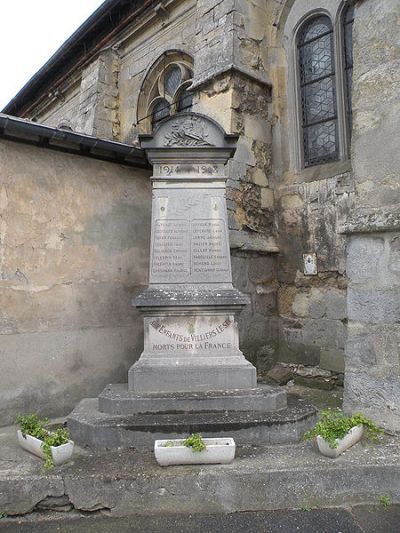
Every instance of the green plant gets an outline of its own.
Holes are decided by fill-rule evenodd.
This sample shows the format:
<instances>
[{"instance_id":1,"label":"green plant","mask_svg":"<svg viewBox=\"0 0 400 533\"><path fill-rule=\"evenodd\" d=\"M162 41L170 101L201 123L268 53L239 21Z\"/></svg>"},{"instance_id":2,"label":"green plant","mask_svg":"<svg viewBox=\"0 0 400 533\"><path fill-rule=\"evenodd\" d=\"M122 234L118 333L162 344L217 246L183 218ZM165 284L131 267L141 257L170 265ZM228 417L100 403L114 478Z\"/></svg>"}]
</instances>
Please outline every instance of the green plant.
<instances>
[{"instance_id":1,"label":"green plant","mask_svg":"<svg viewBox=\"0 0 400 533\"><path fill-rule=\"evenodd\" d=\"M383 436L383 429L376 426L374 422L361 413L357 413L349 417L345 416L340 409L326 409L321 412L320 419L312 430L304 434L304 439L307 440L319 435L325 439L331 448L336 448L338 444L336 439L341 439L354 427L360 425L364 427L366 438L374 442L378 441Z\"/></svg>"},{"instance_id":2,"label":"green plant","mask_svg":"<svg viewBox=\"0 0 400 533\"><path fill-rule=\"evenodd\" d=\"M164 443L164 447L174 447L175 445L174 441L169 440Z\"/></svg>"},{"instance_id":3,"label":"green plant","mask_svg":"<svg viewBox=\"0 0 400 533\"><path fill-rule=\"evenodd\" d=\"M5 518L9 517L8 516L7 513L3 512L0 512L0 519Z\"/></svg>"},{"instance_id":4,"label":"green plant","mask_svg":"<svg viewBox=\"0 0 400 533\"><path fill-rule=\"evenodd\" d=\"M188 438L186 438L184 442L184 446L192 448L193 453L194 452L200 452L206 449L206 445L200 433L193 433L195 434L191 434Z\"/></svg>"},{"instance_id":5,"label":"green plant","mask_svg":"<svg viewBox=\"0 0 400 533\"><path fill-rule=\"evenodd\" d=\"M54 467L54 463L51 451L51 446L57 446L65 444L69 441L69 434L67 429L63 428L57 428L54 432L50 432L44 427L48 422L48 418L40 419L35 413L30 415L21 415L16 417L16 423L19 427L23 435L30 435L43 441L41 445L45 457L45 461L44 465L45 469L50 469Z\"/></svg>"},{"instance_id":6,"label":"green plant","mask_svg":"<svg viewBox=\"0 0 400 533\"><path fill-rule=\"evenodd\" d=\"M47 432L44 427L48 422L48 418L40 419L35 413L30 415L21 415L16 417L16 423L19 427L23 435L27 434L37 438L43 440Z\"/></svg>"},{"instance_id":7,"label":"green plant","mask_svg":"<svg viewBox=\"0 0 400 533\"><path fill-rule=\"evenodd\" d=\"M389 496L387 495L383 495L379 498L379 502L382 506L386 508L387 507L391 504L391 500Z\"/></svg>"},{"instance_id":8,"label":"green plant","mask_svg":"<svg viewBox=\"0 0 400 533\"><path fill-rule=\"evenodd\" d=\"M45 469L50 469L54 467L54 463L51 451L51 446L57 446L68 443L69 438L69 434L67 429L63 428L58 428L57 430L46 435L41 446L43 450L45 457L45 461L44 465Z\"/></svg>"},{"instance_id":9,"label":"green plant","mask_svg":"<svg viewBox=\"0 0 400 533\"><path fill-rule=\"evenodd\" d=\"M304 506L300 508L301 511L306 512L310 512L311 510L311 508L306 506Z\"/></svg>"}]
</instances>

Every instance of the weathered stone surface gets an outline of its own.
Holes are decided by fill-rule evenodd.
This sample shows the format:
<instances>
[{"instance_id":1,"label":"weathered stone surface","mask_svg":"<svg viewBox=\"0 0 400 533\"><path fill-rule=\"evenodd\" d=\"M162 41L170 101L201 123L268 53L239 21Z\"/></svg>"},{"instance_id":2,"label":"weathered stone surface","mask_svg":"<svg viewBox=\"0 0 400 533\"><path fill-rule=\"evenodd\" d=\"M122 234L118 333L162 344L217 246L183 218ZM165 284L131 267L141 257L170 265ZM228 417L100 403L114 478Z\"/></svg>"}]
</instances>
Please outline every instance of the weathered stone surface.
<instances>
[{"instance_id":1,"label":"weathered stone surface","mask_svg":"<svg viewBox=\"0 0 400 533\"><path fill-rule=\"evenodd\" d=\"M400 319L400 290L382 290L378 287L377 289L362 290L350 287L348 290L348 301L349 319L360 322L369 323L378 323L385 324L398 323Z\"/></svg>"},{"instance_id":2,"label":"weathered stone surface","mask_svg":"<svg viewBox=\"0 0 400 533\"><path fill-rule=\"evenodd\" d=\"M320 358L319 365L322 369L343 373L345 370L345 361L344 350L324 348L322 348L320 354Z\"/></svg>"},{"instance_id":3,"label":"weathered stone surface","mask_svg":"<svg viewBox=\"0 0 400 533\"><path fill-rule=\"evenodd\" d=\"M73 506L67 494L62 496L48 496L37 504L36 509L41 510L47 510L61 512L68 512L72 510Z\"/></svg>"},{"instance_id":4,"label":"weathered stone surface","mask_svg":"<svg viewBox=\"0 0 400 533\"><path fill-rule=\"evenodd\" d=\"M258 388L242 390L240 389L202 392L186 392L139 394L128 390L126 384L108 385L99 396L99 410L104 413L122 415L137 413L190 412L225 411L276 411L287 407L287 401L285 391L278 387L264 385Z\"/></svg>"},{"instance_id":5,"label":"weathered stone surface","mask_svg":"<svg viewBox=\"0 0 400 533\"><path fill-rule=\"evenodd\" d=\"M332 348L344 348L344 344L346 339L346 328L341 321L325 319L321 319L319 320L307 320L304 326L303 332L304 342L306 344Z\"/></svg>"},{"instance_id":6,"label":"weathered stone surface","mask_svg":"<svg viewBox=\"0 0 400 533\"><path fill-rule=\"evenodd\" d=\"M148 172L84 157L1 140L0 159L0 205L2 250L0 260L0 305L2 312L0 323L0 339L2 356L0 378L1 424L12 423L17 413L37 411L50 416L65 415L84 394L97 394L110 379L121 381L128 367L139 355L142 328L137 313L130 305L131 297L145 285L148 265L148 245L146 237L150 221Z\"/></svg>"},{"instance_id":7,"label":"weathered stone surface","mask_svg":"<svg viewBox=\"0 0 400 533\"><path fill-rule=\"evenodd\" d=\"M238 446L235 462L230 465L202 465L161 468L156 464L153 454L131 449L92 454L77 448L72 462L46 474L40 473L41 461L22 451L18 461L6 462L5 450L15 449L15 437L3 429L0 435L2 455L0 465L1 495L9 494L13 499L1 500L2 512L12 515L16 512L25 513L30 506L25 504L26 491L22 487L30 488L33 471L37 480L46 485L44 496L31 492L28 498L69 498L77 511L102 509L115 516L146 515L177 510L181 513L220 513L266 509L289 509L315 505L324 506L339 505L346 506L362 502L376 503L383 494L389 495L393 503L399 502L400 471L398 457L400 453L398 439L386 437L383 443L366 446L356 445L335 461L330 461L314 451L310 443L261 447ZM303 486L306 478L308 489L306 495ZM270 486L275 486L278 490L271 491Z\"/></svg>"},{"instance_id":8,"label":"weathered stone surface","mask_svg":"<svg viewBox=\"0 0 400 533\"><path fill-rule=\"evenodd\" d=\"M391 432L400 433L400 425L399 421L400 415L400 394L399 375L397 374L384 377L379 375L376 376L369 371L364 371L359 368L355 368L355 372L353 369L346 369L345 378L345 391L343 407L347 414L361 410L368 416ZM368 395L366 392L366 385L368 388Z\"/></svg>"},{"instance_id":9,"label":"weathered stone surface","mask_svg":"<svg viewBox=\"0 0 400 533\"><path fill-rule=\"evenodd\" d=\"M303 433L312 427L316 419L316 411L314 407L296 399L288 399L288 407L274 412L258 411L202 411L175 413L151 413L128 415L114 415L102 413L98 410L98 399L92 398L81 401L68 418L68 425L76 443L97 450L124 448L132 447L149 450L153 449L155 439L170 439L181 438L185 435L197 432L211 436L222 436L228 432L235 440L237 444L265 445L292 442L299 442Z\"/></svg>"},{"instance_id":10,"label":"weathered stone surface","mask_svg":"<svg viewBox=\"0 0 400 533\"><path fill-rule=\"evenodd\" d=\"M273 380L280 385L284 385L293 378L293 374L292 369L288 366L277 363L272 369L268 371L267 376Z\"/></svg>"}]
</instances>

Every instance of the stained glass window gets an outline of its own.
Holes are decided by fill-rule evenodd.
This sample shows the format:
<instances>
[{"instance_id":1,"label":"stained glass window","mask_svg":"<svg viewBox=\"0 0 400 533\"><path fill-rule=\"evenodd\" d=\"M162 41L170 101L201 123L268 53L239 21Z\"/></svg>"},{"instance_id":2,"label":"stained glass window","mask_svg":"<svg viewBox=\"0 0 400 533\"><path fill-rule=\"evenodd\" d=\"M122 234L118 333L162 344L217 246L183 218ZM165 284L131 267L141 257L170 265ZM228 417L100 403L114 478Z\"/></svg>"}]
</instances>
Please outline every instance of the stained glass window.
<instances>
[{"instance_id":1,"label":"stained glass window","mask_svg":"<svg viewBox=\"0 0 400 533\"><path fill-rule=\"evenodd\" d=\"M152 128L172 114L191 109L193 98L187 88L191 85L192 71L186 66L175 63L166 68L164 71L159 74L157 82L154 85L154 90L151 96L150 109Z\"/></svg>"},{"instance_id":2,"label":"stained glass window","mask_svg":"<svg viewBox=\"0 0 400 533\"><path fill-rule=\"evenodd\" d=\"M181 92L178 97L177 106L177 112L188 110L192 105L193 98L191 94L188 92L186 88L181 91Z\"/></svg>"},{"instance_id":3,"label":"stained glass window","mask_svg":"<svg viewBox=\"0 0 400 533\"><path fill-rule=\"evenodd\" d=\"M344 67L345 99L346 119L348 131L349 144L350 144L352 124L352 82L353 64L352 41L352 33L354 18L354 6L348 6L343 13L343 35Z\"/></svg>"},{"instance_id":4,"label":"stained glass window","mask_svg":"<svg viewBox=\"0 0 400 533\"><path fill-rule=\"evenodd\" d=\"M162 120L168 117L170 113L170 105L167 100L163 99L159 99L155 105L154 106L152 112L152 122L153 126Z\"/></svg>"},{"instance_id":5,"label":"stained glass window","mask_svg":"<svg viewBox=\"0 0 400 533\"><path fill-rule=\"evenodd\" d=\"M173 97L175 94L181 82L181 69L177 66L173 66L167 70L165 74L164 85L165 91L169 96Z\"/></svg>"},{"instance_id":6,"label":"stained glass window","mask_svg":"<svg viewBox=\"0 0 400 533\"><path fill-rule=\"evenodd\" d=\"M333 30L331 22L327 16L319 15L307 21L300 30L298 41L298 55L300 78L301 105L304 164L307 167L338 159L339 154L338 143L337 109L336 100Z\"/></svg>"}]
</instances>

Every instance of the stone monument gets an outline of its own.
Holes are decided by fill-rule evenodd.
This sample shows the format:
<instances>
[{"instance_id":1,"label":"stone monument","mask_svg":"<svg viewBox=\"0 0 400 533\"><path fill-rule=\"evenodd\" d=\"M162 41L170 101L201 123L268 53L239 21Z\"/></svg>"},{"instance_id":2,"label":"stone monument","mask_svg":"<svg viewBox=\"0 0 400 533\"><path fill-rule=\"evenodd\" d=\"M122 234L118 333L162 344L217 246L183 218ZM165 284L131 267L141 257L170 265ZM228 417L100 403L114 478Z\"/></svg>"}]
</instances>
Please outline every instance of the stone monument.
<instances>
[{"instance_id":1,"label":"stone monument","mask_svg":"<svg viewBox=\"0 0 400 533\"><path fill-rule=\"evenodd\" d=\"M254 388L256 384L256 371L239 350L237 316L248 301L232 284L226 203L225 166L234 149L236 137L225 134L218 125L206 117L190 114L181 114L160 125L154 136L140 138L153 168L152 182L153 186L149 288L134 301L144 316L144 352L130 370L128 382L130 390L143 392L164 391L192 391Z\"/></svg>"},{"instance_id":2,"label":"stone monument","mask_svg":"<svg viewBox=\"0 0 400 533\"><path fill-rule=\"evenodd\" d=\"M132 302L144 316L144 351L128 372L128 384L108 385L99 397L82 400L68 418L68 423L73 439L79 444L99 449L135 446L151 448L156 438L175 438L199 431L211 436L230 435L235 437L238 443L259 444L297 441L315 421L315 408L304 403L288 405L284 389L272 386L257 387L256 370L240 351L237 318L249 299L233 287L232 282L226 203L226 163L235 150L236 136L226 134L219 125L207 117L191 113L177 114L161 123L153 135L141 136L141 144L153 166L152 187L152 212L149 287Z\"/></svg>"}]
</instances>

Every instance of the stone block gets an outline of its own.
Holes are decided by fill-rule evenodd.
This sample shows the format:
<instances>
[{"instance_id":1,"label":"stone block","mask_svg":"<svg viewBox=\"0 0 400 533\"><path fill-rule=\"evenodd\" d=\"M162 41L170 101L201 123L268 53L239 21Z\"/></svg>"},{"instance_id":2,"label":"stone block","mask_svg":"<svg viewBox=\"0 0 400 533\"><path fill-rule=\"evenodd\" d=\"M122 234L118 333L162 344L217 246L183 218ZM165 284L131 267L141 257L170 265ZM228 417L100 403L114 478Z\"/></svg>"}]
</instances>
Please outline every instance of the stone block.
<instances>
[{"instance_id":1,"label":"stone block","mask_svg":"<svg viewBox=\"0 0 400 533\"><path fill-rule=\"evenodd\" d=\"M265 172L264 170L257 167L255 167L250 169L250 172L251 180L253 183L262 187L267 187L269 182Z\"/></svg>"},{"instance_id":2,"label":"stone block","mask_svg":"<svg viewBox=\"0 0 400 533\"><path fill-rule=\"evenodd\" d=\"M309 304L309 316L314 319L319 319L324 317L326 313L327 306L326 304L326 300L321 298L319 294L317 298L313 298L312 292L311 294L311 298Z\"/></svg>"},{"instance_id":3,"label":"stone block","mask_svg":"<svg viewBox=\"0 0 400 533\"><path fill-rule=\"evenodd\" d=\"M348 245L347 254L347 265L346 269L348 277L352 283L359 283L376 278L379 269L382 264L382 260L384 247L384 239L379 237L359 236L352 236Z\"/></svg>"},{"instance_id":4,"label":"stone block","mask_svg":"<svg viewBox=\"0 0 400 533\"><path fill-rule=\"evenodd\" d=\"M150 413L118 416L118 424L116 424L116 415L109 415L98 411L98 399L90 398L81 401L68 418L68 426L75 442L79 445L84 445L96 450L110 450L120 448L132 448L152 450L156 439L176 439L193 432L199 432L212 436L226 436L227 432L234 438L237 444L265 445L300 441L304 432L311 428L316 419L316 409L310 405L290 398L287 408L275 412L257 411L228 411L169 413Z\"/></svg>"},{"instance_id":5,"label":"stone block","mask_svg":"<svg viewBox=\"0 0 400 533\"><path fill-rule=\"evenodd\" d=\"M306 320L303 330L304 345L316 345L321 347L330 348L343 349L346 337L346 328L341 321L325 319Z\"/></svg>"},{"instance_id":6,"label":"stone block","mask_svg":"<svg viewBox=\"0 0 400 533\"><path fill-rule=\"evenodd\" d=\"M127 390L127 384L115 384L107 386L99 396L99 412L117 415L127 415L151 413L159 414L164 413L180 412L185 413L227 411L256 411L263 412L284 410L287 406L286 391L278 387L264 385L259 387L242 390L236 389L228 390L197 392L183 392L142 394Z\"/></svg>"},{"instance_id":7,"label":"stone block","mask_svg":"<svg viewBox=\"0 0 400 533\"><path fill-rule=\"evenodd\" d=\"M350 413L361 411L367 416L371 418L379 425L381 425L389 431L400 432L400 381L397 376L385 378L377 377L366 371L363 371L358 368L352 369L346 369L343 405L345 412Z\"/></svg>"},{"instance_id":8,"label":"stone block","mask_svg":"<svg viewBox=\"0 0 400 533\"><path fill-rule=\"evenodd\" d=\"M345 371L345 367L344 350L340 350L328 349L322 348L320 354L320 359L319 366L323 369L342 373Z\"/></svg>"},{"instance_id":9,"label":"stone block","mask_svg":"<svg viewBox=\"0 0 400 533\"><path fill-rule=\"evenodd\" d=\"M274 278L275 260L273 257L266 255L253 255L250 261L249 260L248 271L249 278L254 284L270 283Z\"/></svg>"},{"instance_id":10,"label":"stone block","mask_svg":"<svg viewBox=\"0 0 400 533\"><path fill-rule=\"evenodd\" d=\"M251 140L246 137L241 136L237 144L237 148L234 156L234 160L243 164L254 166L256 163L254 154L252 150L252 145Z\"/></svg>"},{"instance_id":11,"label":"stone block","mask_svg":"<svg viewBox=\"0 0 400 533\"><path fill-rule=\"evenodd\" d=\"M261 287L262 292L257 291L253 298L256 313L263 315L261 316L270 317L272 313L276 313L277 307L277 293L275 288L266 289L263 287Z\"/></svg>"},{"instance_id":12,"label":"stone block","mask_svg":"<svg viewBox=\"0 0 400 533\"><path fill-rule=\"evenodd\" d=\"M291 367L281 363L277 363L272 369L267 372L267 376L280 385L286 385L293 377L293 371Z\"/></svg>"},{"instance_id":13,"label":"stone block","mask_svg":"<svg viewBox=\"0 0 400 533\"><path fill-rule=\"evenodd\" d=\"M292 308L292 312L298 317L304 318L309 316L309 307L310 303L309 298L309 294L305 292L298 292L295 296L293 301Z\"/></svg>"},{"instance_id":14,"label":"stone block","mask_svg":"<svg viewBox=\"0 0 400 533\"><path fill-rule=\"evenodd\" d=\"M261 191L261 207L264 208L269 208L269 209L273 208L274 204L274 194L272 190L268 188L262 188Z\"/></svg>"},{"instance_id":15,"label":"stone block","mask_svg":"<svg viewBox=\"0 0 400 533\"><path fill-rule=\"evenodd\" d=\"M392 324L400 322L400 290L358 290L354 288L349 288L347 300L348 308L348 315L350 320L368 323Z\"/></svg>"},{"instance_id":16,"label":"stone block","mask_svg":"<svg viewBox=\"0 0 400 533\"><path fill-rule=\"evenodd\" d=\"M325 293L326 316L330 319L341 320L346 319L347 315L346 294L344 291L338 291L330 290Z\"/></svg>"}]
</instances>

